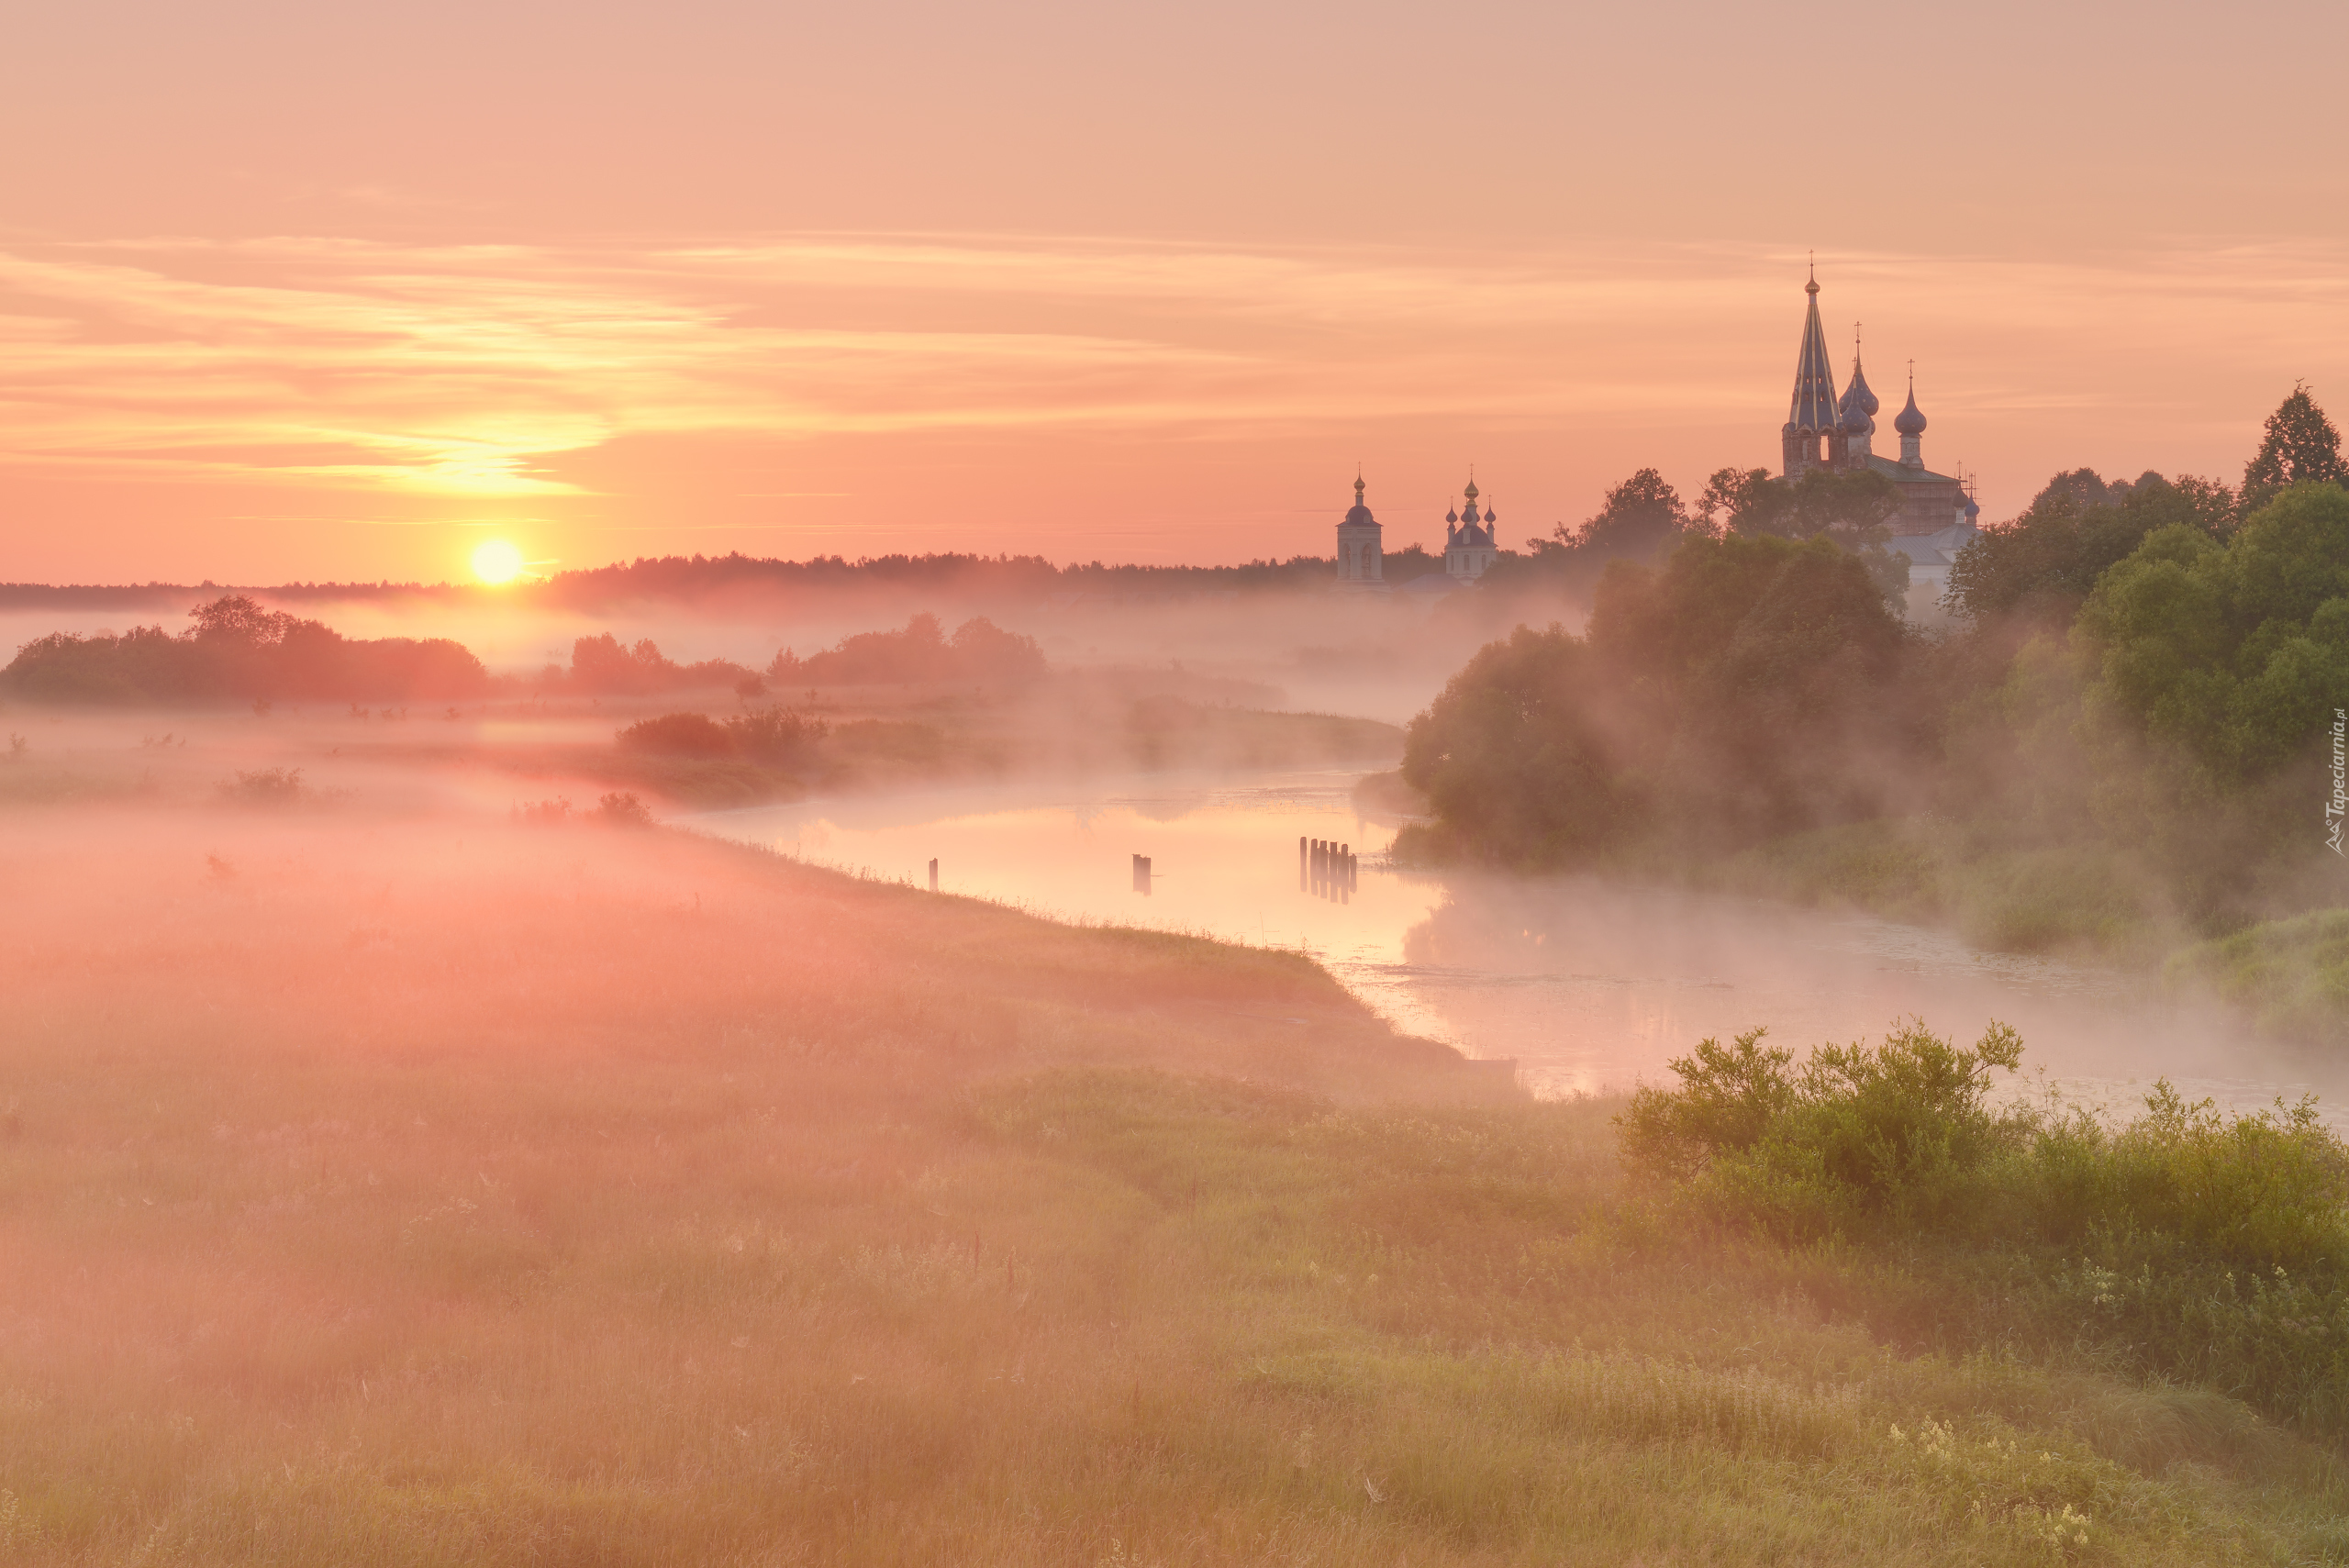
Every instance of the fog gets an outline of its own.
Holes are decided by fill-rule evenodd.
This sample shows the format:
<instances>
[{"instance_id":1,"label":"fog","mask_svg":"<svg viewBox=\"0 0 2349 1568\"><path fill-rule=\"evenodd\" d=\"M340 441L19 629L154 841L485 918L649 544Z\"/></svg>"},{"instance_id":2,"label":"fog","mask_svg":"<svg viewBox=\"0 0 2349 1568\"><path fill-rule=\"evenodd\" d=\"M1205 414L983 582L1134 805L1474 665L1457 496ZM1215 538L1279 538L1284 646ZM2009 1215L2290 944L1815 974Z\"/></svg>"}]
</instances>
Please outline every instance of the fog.
<instances>
[{"instance_id":1,"label":"fog","mask_svg":"<svg viewBox=\"0 0 2349 1568\"><path fill-rule=\"evenodd\" d=\"M2088 967L1983 953L1947 935L1875 917L1615 881L1398 868L1386 852L1416 804L1391 778L1407 718L1486 630L1458 610L1275 595L1202 603L1013 608L904 600L865 616L725 618L657 606L487 629L468 608L295 606L351 636L472 636L498 681L462 702L272 700L96 706L10 699L0 712L0 1544L15 1562L468 1562L1114 1561L1101 1530L1038 1520L1115 1518L1116 1540L1197 1541L1194 1496L1132 1479L1154 1467L1305 1486L1339 1443L1326 1389L1273 1396L1259 1373L1366 1312L1485 1364L1500 1279L1577 1239L1497 1226L1499 1178L1456 1163L1516 1128L1497 1161L1611 1203L1610 1096L1660 1081L1698 1040L1765 1025L1786 1045L1879 1035L1906 1014L1960 1037L2003 1018L2054 1087L2124 1113L2157 1073L2233 1106L2337 1084L2215 1008ZM668 684L699 658L761 667L930 614L982 611L1045 656L1015 681L841 682L788 691ZM1646 1335L1669 1284L1594 1253L1572 1336ZM643 690L584 690L564 637L662 644ZM630 748L637 725L685 713L720 743L706 754ZM1341 887L1303 874L1299 840L1345 845L1360 873ZM786 756L739 740L784 704L807 723ZM1330 1496L1350 1500L1406 1461L1346 1457ZM1360 1535L1341 1519L1292 1555L1360 1562ZM1749 1343L1698 1318L1658 1355ZM1252 1521L1187 1559L1249 1560L1264 1529Z\"/></svg>"},{"instance_id":2,"label":"fog","mask_svg":"<svg viewBox=\"0 0 2349 1568\"><path fill-rule=\"evenodd\" d=\"M1353 596L1273 588L1218 591L1058 590L1019 595L948 585L933 588L863 585L835 594L736 593L573 607L525 591L503 600L487 589L433 594L369 593L340 598L245 589L263 606L324 621L348 638L450 638L470 648L494 674L529 680L550 664L567 665L576 639L609 633L628 646L649 638L679 664L720 659L762 671L785 648L806 657L855 634L902 625L914 614L934 614L952 626L978 615L1037 641L1054 671L1191 675L1205 692L1216 682L1252 705L1359 715L1399 725L1419 710L1475 648L1516 623L1579 622L1579 607L1546 598L1479 602L1475 596L1402 593ZM175 634L189 625L189 610L226 590L191 590L179 601L139 595L129 603L0 608L0 639L12 650L50 632L109 633L151 624Z\"/></svg>"}]
</instances>

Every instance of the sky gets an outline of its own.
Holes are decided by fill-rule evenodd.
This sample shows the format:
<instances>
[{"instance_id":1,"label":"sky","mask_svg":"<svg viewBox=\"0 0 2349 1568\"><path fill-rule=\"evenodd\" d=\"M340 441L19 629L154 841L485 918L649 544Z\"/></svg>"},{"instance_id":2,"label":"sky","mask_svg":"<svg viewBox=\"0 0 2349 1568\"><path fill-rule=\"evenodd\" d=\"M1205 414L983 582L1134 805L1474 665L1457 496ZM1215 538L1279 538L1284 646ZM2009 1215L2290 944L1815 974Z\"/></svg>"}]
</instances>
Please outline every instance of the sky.
<instances>
[{"instance_id":1,"label":"sky","mask_svg":"<svg viewBox=\"0 0 2349 1568\"><path fill-rule=\"evenodd\" d=\"M1646 465L1691 493L1719 466L1776 466L1812 254L1842 368L1855 330L1887 425L1913 360L1929 463L1976 474L1986 517L2009 517L2059 468L2239 476L2265 416L2298 380L2349 416L2349 150L2334 103L2349 6L1993 4L1823 15L1697 0L1645 5L763 5L83 1L17 14L0 65L0 581L460 580L484 539L508 539L543 572L664 553L1036 552L1054 559L1208 562L1327 552L1359 464L1391 547L1430 541L1471 467L1510 545L1588 516L1609 484Z\"/></svg>"}]
</instances>

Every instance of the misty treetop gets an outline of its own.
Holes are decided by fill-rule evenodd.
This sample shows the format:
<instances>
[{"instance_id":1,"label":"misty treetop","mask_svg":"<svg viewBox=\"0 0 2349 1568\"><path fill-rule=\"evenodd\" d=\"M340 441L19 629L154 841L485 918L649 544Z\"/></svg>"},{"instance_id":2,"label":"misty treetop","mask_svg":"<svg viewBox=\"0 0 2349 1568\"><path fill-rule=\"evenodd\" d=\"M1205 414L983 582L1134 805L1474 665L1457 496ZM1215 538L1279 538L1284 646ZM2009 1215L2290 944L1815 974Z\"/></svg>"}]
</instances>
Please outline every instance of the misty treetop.
<instances>
[{"instance_id":1,"label":"misty treetop","mask_svg":"<svg viewBox=\"0 0 2349 1568\"><path fill-rule=\"evenodd\" d=\"M139 627L122 634L55 632L24 645L0 676L7 689L28 700L113 703L303 699L368 700L448 700L478 697L491 684L480 660L461 644L448 639L348 639L322 623L268 609L244 595L227 595L192 609L193 626L175 637L158 627Z\"/></svg>"},{"instance_id":2,"label":"misty treetop","mask_svg":"<svg viewBox=\"0 0 2349 1568\"><path fill-rule=\"evenodd\" d=\"M936 615L923 613L913 616L902 629L851 635L832 649L803 658L786 647L768 667L767 677L785 685L864 684L955 682L1018 684L1043 675L1047 662L1035 639L1005 630L983 616L966 620L949 637Z\"/></svg>"},{"instance_id":3,"label":"misty treetop","mask_svg":"<svg viewBox=\"0 0 2349 1568\"><path fill-rule=\"evenodd\" d=\"M1598 510L1578 525L1556 525L1550 539L1531 540L1526 553L1505 551L1486 573L1486 586L1494 591L1552 585L1573 594L1590 593L1609 564L1620 560L1646 565L1664 561L1684 539L1765 537L1794 540L1822 539L1861 560L1879 592L1897 606L1907 595L1909 570L1907 558L1884 548L1887 523L1903 504L1898 485L1877 473L1816 470L1791 483L1762 470L1722 469L1714 473L1692 505L1653 468L1643 468L1605 492Z\"/></svg>"},{"instance_id":4,"label":"misty treetop","mask_svg":"<svg viewBox=\"0 0 2349 1568\"><path fill-rule=\"evenodd\" d=\"M954 682L1005 685L1030 682L1045 673L1045 659L1033 638L1005 630L983 616L966 620L949 636L935 614L915 614L903 628L852 634L832 648L803 658L788 647L779 651L763 674L724 658L683 663L668 658L650 638L629 646L609 632L576 639L569 671L550 666L541 683L599 695L638 695L730 686L748 698L762 695L769 680L785 687Z\"/></svg>"},{"instance_id":5,"label":"misty treetop","mask_svg":"<svg viewBox=\"0 0 2349 1568\"><path fill-rule=\"evenodd\" d=\"M2349 486L2349 464L2342 460L2340 434L2303 385L2298 385L2266 422L2261 445L2246 466L2242 490L2243 503L2246 510L2261 506L2288 486L2310 482Z\"/></svg>"},{"instance_id":6,"label":"misty treetop","mask_svg":"<svg viewBox=\"0 0 2349 1568\"><path fill-rule=\"evenodd\" d=\"M2249 506L2221 483L2188 475L2110 482L2084 468L2058 474L2013 524L1987 530L1960 555L1946 601L1958 624L1929 633L1892 615L1867 558L1880 503L1831 473L1788 484L1759 472L1721 471L1690 509L1653 477L1620 487L1575 542L1642 539L1665 552L1652 564L1627 554L1606 565L1585 634L1521 629L1478 653L1410 728L1403 773L1433 804L1434 822L1405 830L1397 852L1512 865L1704 863L1724 852L1774 852L1808 830L1888 824L1847 872L1865 881L1930 838L1943 865L2072 914L2001 917L1994 940L2029 945L2057 930L2116 930L2160 913L2206 933L2341 896L2321 867L2332 712L2349 701L2349 498L2329 420L2300 388L2280 407L2245 478Z\"/></svg>"},{"instance_id":7,"label":"misty treetop","mask_svg":"<svg viewBox=\"0 0 2349 1568\"><path fill-rule=\"evenodd\" d=\"M540 677L541 686L562 685L579 692L601 695L632 695L737 684L753 677L753 671L723 658L682 664L665 655L652 639L641 639L629 646L609 632L576 638L568 672L551 664Z\"/></svg>"},{"instance_id":8,"label":"misty treetop","mask_svg":"<svg viewBox=\"0 0 2349 1568\"><path fill-rule=\"evenodd\" d=\"M1480 651L1408 729L1403 773L1435 804L1437 826L1407 831L1404 851L1450 851L1528 867L1574 861L1654 830L1716 843L1876 810L1884 770L1852 765L1862 755L1888 762L1903 750L1904 719L1887 694L1898 671L1904 634L1862 561L1824 539L1686 536L1661 569L1618 561L1601 580L1586 636L1524 628Z\"/></svg>"},{"instance_id":9,"label":"misty treetop","mask_svg":"<svg viewBox=\"0 0 2349 1568\"><path fill-rule=\"evenodd\" d=\"M1984 530L1957 554L1944 597L1946 608L1973 622L2019 617L2059 627L2076 614L2101 574L2162 528L2183 525L2215 539L2232 532L2238 515L2237 496L2221 483L2186 474L2172 480L2149 471L2134 481L2106 481L2088 468L2056 474L2018 517L2004 527Z\"/></svg>"}]
</instances>

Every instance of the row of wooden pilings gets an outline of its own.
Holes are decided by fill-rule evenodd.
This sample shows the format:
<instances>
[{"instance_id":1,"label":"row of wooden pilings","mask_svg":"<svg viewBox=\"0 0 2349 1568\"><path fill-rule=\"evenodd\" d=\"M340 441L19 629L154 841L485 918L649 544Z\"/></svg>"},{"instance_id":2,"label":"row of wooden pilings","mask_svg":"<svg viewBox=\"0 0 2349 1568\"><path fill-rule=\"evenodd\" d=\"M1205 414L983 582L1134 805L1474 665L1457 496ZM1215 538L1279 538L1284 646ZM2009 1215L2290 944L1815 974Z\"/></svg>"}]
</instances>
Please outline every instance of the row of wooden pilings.
<instances>
[{"instance_id":1,"label":"row of wooden pilings","mask_svg":"<svg viewBox=\"0 0 2349 1568\"><path fill-rule=\"evenodd\" d=\"M1299 843L1300 890L1341 903L1350 902L1351 894L1358 888L1358 857L1352 852L1348 845L1300 837Z\"/></svg>"}]
</instances>

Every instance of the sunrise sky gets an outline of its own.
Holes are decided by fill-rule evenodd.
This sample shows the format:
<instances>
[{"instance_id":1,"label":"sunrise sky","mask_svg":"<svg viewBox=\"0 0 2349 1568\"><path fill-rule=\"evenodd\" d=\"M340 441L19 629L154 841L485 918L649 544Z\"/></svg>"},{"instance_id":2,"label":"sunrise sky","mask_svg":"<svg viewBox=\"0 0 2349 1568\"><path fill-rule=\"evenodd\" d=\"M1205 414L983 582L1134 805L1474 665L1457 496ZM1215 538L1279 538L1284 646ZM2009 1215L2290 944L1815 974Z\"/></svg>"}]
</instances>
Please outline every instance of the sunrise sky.
<instances>
[{"instance_id":1,"label":"sunrise sky","mask_svg":"<svg viewBox=\"0 0 2349 1568\"><path fill-rule=\"evenodd\" d=\"M2349 417L2349 144L2336 100L2349 9L2335 4L1984 5L1812 11L1734 5L1121 5L355 4L88 0L14 17L0 87L0 580L449 579L490 536L562 567L669 551L785 555L964 550L1172 562L1325 552L1359 461L1391 546L1429 539L1472 462L1509 544L1587 515L1607 484L1651 463L1688 491L1719 465L1776 465L1812 250L1836 335L1864 321L1870 381L1893 402L1913 357L1931 463L1976 472L1987 518L2009 517L2059 466L2238 475L2264 417L2298 378Z\"/></svg>"}]
</instances>

